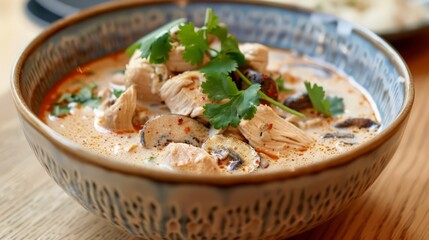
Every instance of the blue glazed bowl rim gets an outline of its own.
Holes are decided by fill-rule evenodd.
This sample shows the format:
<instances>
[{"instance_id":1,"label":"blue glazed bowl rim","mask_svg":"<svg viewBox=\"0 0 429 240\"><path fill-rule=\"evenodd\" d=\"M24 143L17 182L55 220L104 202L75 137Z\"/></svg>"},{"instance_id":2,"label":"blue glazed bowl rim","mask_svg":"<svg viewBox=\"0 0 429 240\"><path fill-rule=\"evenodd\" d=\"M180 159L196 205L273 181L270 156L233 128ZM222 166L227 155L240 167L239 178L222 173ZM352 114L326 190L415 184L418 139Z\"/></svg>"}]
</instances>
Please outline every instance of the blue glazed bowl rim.
<instances>
[{"instance_id":1,"label":"blue glazed bowl rim","mask_svg":"<svg viewBox=\"0 0 429 240\"><path fill-rule=\"evenodd\" d=\"M205 1L193 0L187 1L160 0L140 2L141 1L110 2L93 7L56 22L33 40L24 50L14 66L11 81L11 89L16 107L23 121L27 123L35 130L42 135L62 153L81 163L99 167L109 171L171 184L195 184L219 186L228 186L252 184L259 184L274 181L281 181L317 174L327 170L346 166L363 155L368 154L394 135L407 120L414 102L414 84L409 70L405 62L399 54L387 43L374 33L363 27L350 23L353 27L353 31L372 44L385 54L404 78L405 94L404 104L396 119L389 125L373 138L350 151L337 155L326 160L299 168L293 171L287 170L279 170L246 175L200 175L138 167L132 166L123 162L99 155L84 148L59 134L50 128L38 118L37 114L33 113L25 102L25 98L20 90L20 77L25 63L29 56L48 39L63 29L92 17L119 10L148 5L169 3L184 4L188 2L207 2L212 3L216 1ZM240 0L218 0L217 3L238 3L279 7L306 13L312 13L313 11L294 6L276 1Z\"/></svg>"}]
</instances>

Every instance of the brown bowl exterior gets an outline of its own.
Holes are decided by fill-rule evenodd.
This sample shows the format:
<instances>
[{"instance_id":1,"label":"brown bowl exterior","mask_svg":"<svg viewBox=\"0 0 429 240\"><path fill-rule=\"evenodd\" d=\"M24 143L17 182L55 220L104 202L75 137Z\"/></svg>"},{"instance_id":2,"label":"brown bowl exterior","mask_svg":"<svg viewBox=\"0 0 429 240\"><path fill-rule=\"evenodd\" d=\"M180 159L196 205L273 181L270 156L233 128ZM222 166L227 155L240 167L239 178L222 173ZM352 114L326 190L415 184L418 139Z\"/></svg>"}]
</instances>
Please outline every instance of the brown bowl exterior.
<instances>
[{"instance_id":1,"label":"brown bowl exterior","mask_svg":"<svg viewBox=\"0 0 429 240\"><path fill-rule=\"evenodd\" d=\"M26 138L41 164L58 185L89 211L108 220L116 226L144 239L262 239L282 239L310 229L336 215L364 192L376 179L392 157L400 141L405 125L401 126L395 134L377 148L358 157L353 161L312 174L263 183L233 185L229 186L215 186L207 184L186 184L155 181L141 176L134 176L113 171L84 162L68 152L58 148L51 141L34 129L31 125L24 121L23 128Z\"/></svg>"},{"instance_id":2,"label":"brown bowl exterior","mask_svg":"<svg viewBox=\"0 0 429 240\"><path fill-rule=\"evenodd\" d=\"M376 49L383 57L376 69L371 69L375 65L370 62L363 66L363 71L390 72L385 78L379 77L373 79L377 84L368 86L369 93L380 93L382 97L374 99L385 122L384 128L378 136L354 150L321 163L305 167L292 172L280 171L264 174L219 177L209 176L199 176L145 169L138 169L120 162L97 155L80 147L51 130L36 117L42 97L55 82L75 67L112 52L121 50L150 29L153 21L162 24L161 20L151 18L158 15L161 8L166 15L164 22L179 12L198 20L198 10L209 6L220 12L259 11L271 10L273 14L291 14L292 18L313 19L316 15L305 11L273 3L262 4L255 1L224 1L223 4L199 2L180 7L168 1L151 2L131 2L108 4L86 11L56 24L43 33L24 51L15 68L12 83L13 94L26 137L37 158L48 173L65 191L87 209L134 235L148 239L281 239L309 229L325 221L340 212L354 199L361 195L375 180L392 157L400 142L413 101L414 91L408 70L401 58L387 45L375 35L355 26L349 34L361 48ZM311 30L300 32L300 25L286 31L293 35L290 39L300 39L308 42L306 36L318 39L321 27L325 27L327 37L333 30L343 42L344 23L338 19L334 24L330 21L310 22L302 28ZM308 49L306 45L292 45L298 48ZM347 63L343 69L347 74ZM385 89L392 90L385 95ZM354 56L346 56L346 61ZM140 24L146 26L139 30ZM331 29L332 24L338 29Z\"/></svg>"}]
</instances>

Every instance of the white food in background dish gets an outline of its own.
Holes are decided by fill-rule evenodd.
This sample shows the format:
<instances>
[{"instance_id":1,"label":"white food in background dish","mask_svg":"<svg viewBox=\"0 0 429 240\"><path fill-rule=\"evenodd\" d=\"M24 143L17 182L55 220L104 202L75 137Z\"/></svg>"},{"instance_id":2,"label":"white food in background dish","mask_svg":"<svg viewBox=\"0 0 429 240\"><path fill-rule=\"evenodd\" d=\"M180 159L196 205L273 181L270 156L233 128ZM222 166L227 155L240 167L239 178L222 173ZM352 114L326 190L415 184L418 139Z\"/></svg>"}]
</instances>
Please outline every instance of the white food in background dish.
<instances>
[{"instance_id":1,"label":"white food in background dish","mask_svg":"<svg viewBox=\"0 0 429 240\"><path fill-rule=\"evenodd\" d=\"M286 0L279 1L279 2L291 4L335 15L342 18L363 26L375 32L380 34L392 32L415 26L417 26L427 19L428 19L427 12L423 6L414 1L400 0L308 0L304 1Z\"/></svg>"}]
</instances>

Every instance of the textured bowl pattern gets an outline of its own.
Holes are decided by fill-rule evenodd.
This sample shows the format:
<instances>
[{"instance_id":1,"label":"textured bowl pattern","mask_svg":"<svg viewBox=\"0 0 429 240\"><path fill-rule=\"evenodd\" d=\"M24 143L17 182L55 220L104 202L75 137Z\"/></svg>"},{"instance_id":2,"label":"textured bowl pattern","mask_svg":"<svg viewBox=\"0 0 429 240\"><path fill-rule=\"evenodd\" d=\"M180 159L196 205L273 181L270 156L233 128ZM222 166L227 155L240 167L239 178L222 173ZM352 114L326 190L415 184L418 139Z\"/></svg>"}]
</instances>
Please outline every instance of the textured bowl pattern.
<instances>
[{"instance_id":1,"label":"textured bowl pattern","mask_svg":"<svg viewBox=\"0 0 429 240\"><path fill-rule=\"evenodd\" d=\"M41 131L21 113L24 133L37 158L56 183L88 210L108 220L115 225L135 235L149 239L280 239L309 229L331 218L364 192L374 181L393 155L400 141L405 125L401 124L379 147L358 156L353 160L319 172L262 183L233 184L225 186L203 183L179 183L153 180L149 178L113 171L87 162L54 144L51 138L63 138L47 128ZM121 7L111 8L103 14L90 14L85 18L77 18L54 31L39 44L34 45L23 61L22 67L17 74L19 79L17 90L30 110L37 115L43 96L58 80L76 67L110 53L123 49L144 34L174 19L185 17L199 25L203 23L206 8L211 6L240 41L259 42L271 46L295 51L331 64L341 71L351 76L372 95L383 120L383 128L388 127L404 109L407 92L405 81L409 77L405 65L374 35L336 18L285 7L256 5L249 3L191 3L183 7L169 3L158 4L125 4Z\"/></svg>"},{"instance_id":2,"label":"textured bowl pattern","mask_svg":"<svg viewBox=\"0 0 429 240\"><path fill-rule=\"evenodd\" d=\"M217 187L196 184L178 184L160 183L139 177L135 177L118 173L76 161L73 157L57 153L54 146L26 124L24 130L31 147L42 165L58 185L88 210L108 220L117 226L135 235L148 239L283 239L309 229L325 221L338 213L352 201L362 194L375 180L391 158L399 142L402 129L379 148L360 157L349 164L318 173L276 182L243 186Z\"/></svg>"}]
</instances>

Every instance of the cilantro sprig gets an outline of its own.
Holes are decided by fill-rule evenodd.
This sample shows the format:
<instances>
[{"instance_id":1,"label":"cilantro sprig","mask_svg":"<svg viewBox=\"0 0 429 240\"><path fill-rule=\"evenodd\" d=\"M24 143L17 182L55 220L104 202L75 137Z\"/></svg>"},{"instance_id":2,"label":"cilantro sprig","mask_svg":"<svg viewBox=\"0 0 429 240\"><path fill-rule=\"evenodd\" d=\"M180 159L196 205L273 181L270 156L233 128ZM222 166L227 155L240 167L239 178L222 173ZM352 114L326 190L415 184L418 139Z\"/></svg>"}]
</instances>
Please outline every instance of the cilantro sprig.
<instances>
[{"instance_id":1,"label":"cilantro sprig","mask_svg":"<svg viewBox=\"0 0 429 240\"><path fill-rule=\"evenodd\" d=\"M290 113L304 118L303 114L287 107L271 98L261 91L261 84L254 84L246 77L242 74L238 68L246 65L245 59L239 48L238 40L233 35L228 33L228 28L219 23L219 18L210 7L206 12L205 23L201 28L196 28L193 22L185 23L184 18L174 21L147 35L128 48L126 51L129 56L137 49L140 49L142 53L141 57L146 58L152 63L162 63L168 61L168 55L172 45L169 30L176 26L180 26L177 35L178 42L186 48L181 58L193 65L202 65L205 55L210 56L211 60L198 70L205 74L206 81L202 83L202 91L212 100L221 103L211 104L206 104L204 114L210 119L210 123L217 129L225 129L230 125L236 128L242 119L250 119L254 117L260 98ZM232 72L236 73L241 79L247 83L250 87L240 91L230 76ZM210 48L209 39L212 36L216 37L220 44L220 49Z\"/></svg>"},{"instance_id":2,"label":"cilantro sprig","mask_svg":"<svg viewBox=\"0 0 429 240\"><path fill-rule=\"evenodd\" d=\"M187 20L182 18L171 22L159 28L143 37L126 49L126 54L130 56L138 49L142 52L141 57L148 59L150 63L163 63L169 59L169 53L172 47L171 42L170 29L183 23Z\"/></svg>"},{"instance_id":3,"label":"cilantro sprig","mask_svg":"<svg viewBox=\"0 0 429 240\"><path fill-rule=\"evenodd\" d=\"M63 93L58 99L53 107L51 111L51 115L55 116L60 117L64 116L70 113L71 108L69 105L70 103L74 103L85 106L88 106L92 108L97 108L100 103L100 98L96 95L94 90L98 87L95 83L91 83L91 84L81 87L78 93Z\"/></svg>"},{"instance_id":4,"label":"cilantro sprig","mask_svg":"<svg viewBox=\"0 0 429 240\"><path fill-rule=\"evenodd\" d=\"M334 116L339 114L344 113L344 103L342 98L336 97L326 97L325 94L324 88L315 84L312 86L310 82L304 82L308 95L313 106L315 110L321 113L326 116Z\"/></svg>"}]
</instances>

